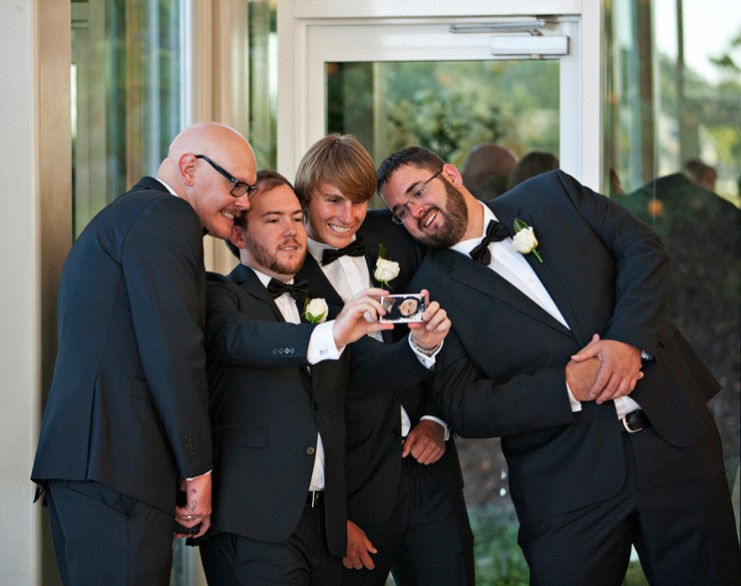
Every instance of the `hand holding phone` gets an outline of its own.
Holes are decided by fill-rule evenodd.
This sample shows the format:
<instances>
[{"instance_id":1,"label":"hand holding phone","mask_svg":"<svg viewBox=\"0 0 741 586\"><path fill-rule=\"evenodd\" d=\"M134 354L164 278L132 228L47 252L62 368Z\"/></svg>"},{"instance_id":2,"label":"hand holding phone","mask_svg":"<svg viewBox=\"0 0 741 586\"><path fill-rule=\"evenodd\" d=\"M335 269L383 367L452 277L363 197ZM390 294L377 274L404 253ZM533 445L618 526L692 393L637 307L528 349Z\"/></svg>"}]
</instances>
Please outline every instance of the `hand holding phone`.
<instances>
[{"instance_id":1,"label":"hand holding phone","mask_svg":"<svg viewBox=\"0 0 741 586\"><path fill-rule=\"evenodd\" d=\"M379 322L394 323L417 323L423 321L422 315L426 308L426 297L421 294L391 294L384 296L381 300L382 306L387 313L379 318Z\"/></svg>"}]
</instances>

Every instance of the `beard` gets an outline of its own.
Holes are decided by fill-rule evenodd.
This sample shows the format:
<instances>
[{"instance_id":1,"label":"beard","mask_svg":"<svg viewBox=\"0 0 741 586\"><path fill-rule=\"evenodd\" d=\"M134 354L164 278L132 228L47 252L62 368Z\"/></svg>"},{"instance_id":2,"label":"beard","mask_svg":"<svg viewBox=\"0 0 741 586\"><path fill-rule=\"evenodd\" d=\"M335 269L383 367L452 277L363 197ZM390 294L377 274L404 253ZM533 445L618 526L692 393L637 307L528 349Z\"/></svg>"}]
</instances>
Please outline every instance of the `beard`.
<instances>
[{"instance_id":1,"label":"beard","mask_svg":"<svg viewBox=\"0 0 741 586\"><path fill-rule=\"evenodd\" d=\"M438 209L438 214L442 216L444 221L439 230L433 233L424 232L420 226L420 235L418 238L422 243L433 247L444 248L448 248L454 245L460 241L466 232L468 221L468 213L464 198L460 191L446 181L443 181L446 192L446 211Z\"/></svg>"},{"instance_id":2,"label":"beard","mask_svg":"<svg viewBox=\"0 0 741 586\"><path fill-rule=\"evenodd\" d=\"M278 253L270 250L253 241L247 240L247 249L255 263L276 274L294 276L302 266L306 255L306 249L305 246L301 255L293 260L282 260L278 258ZM293 242L296 246L300 248L299 242Z\"/></svg>"}]
</instances>

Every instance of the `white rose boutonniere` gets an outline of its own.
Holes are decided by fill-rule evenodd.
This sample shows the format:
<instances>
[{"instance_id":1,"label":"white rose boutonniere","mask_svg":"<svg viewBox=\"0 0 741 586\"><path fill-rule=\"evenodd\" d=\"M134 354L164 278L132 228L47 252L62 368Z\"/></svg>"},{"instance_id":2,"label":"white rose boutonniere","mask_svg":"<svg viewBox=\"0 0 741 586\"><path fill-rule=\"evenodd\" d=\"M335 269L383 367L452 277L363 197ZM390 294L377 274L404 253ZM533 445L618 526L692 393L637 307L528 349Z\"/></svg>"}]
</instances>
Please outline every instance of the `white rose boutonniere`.
<instances>
[{"instance_id":1,"label":"white rose boutonniere","mask_svg":"<svg viewBox=\"0 0 741 586\"><path fill-rule=\"evenodd\" d=\"M519 252L523 254L534 254L541 264L543 260L538 250L538 241L535 235L533 228L518 218L514 222L514 226L515 234L512 241L512 247Z\"/></svg>"},{"instance_id":2,"label":"white rose boutonniere","mask_svg":"<svg viewBox=\"0 0 741 586\"><path fill-rule=\"evenodd\" d=\"M304 318L310 323L318 324L326 321L328 313L328 306L326 302L323 298L314 298L306 301L304 308Z\"/></svg>"},{"instance_id":3,"label":"white rose boutonniere","mask_svg":"<svg viewBox=\"0 0 741 586\"><path fill-rule=\"evenodd\" d=\"M391 289L388 282L398 276L400 271L400 267L398 262L392 261L385 258L385 249L382 244L379 249L379 253L374 271L374 278L385 288L387 287Z\"/></svg>"}]
</instances>

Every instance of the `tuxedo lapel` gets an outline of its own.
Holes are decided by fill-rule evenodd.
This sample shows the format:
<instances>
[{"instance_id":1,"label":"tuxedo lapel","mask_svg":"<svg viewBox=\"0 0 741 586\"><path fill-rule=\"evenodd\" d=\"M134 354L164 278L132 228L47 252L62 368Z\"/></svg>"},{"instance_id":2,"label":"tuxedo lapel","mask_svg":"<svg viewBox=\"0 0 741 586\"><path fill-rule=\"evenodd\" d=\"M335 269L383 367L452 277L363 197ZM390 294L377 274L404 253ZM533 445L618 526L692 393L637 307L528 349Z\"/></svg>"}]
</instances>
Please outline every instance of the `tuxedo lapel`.
<instances>
[{"instance_id":1,"label":"tuxedo lapel","mask_svg":"<svg viewBox=\"0 0 741 586\"><path fill-rule=\"evenodd\" d=\"M310 284L310 298L320 297L324 297L328 304L342 307L344 304L341 298L328 279L316 260L308 253L302 267L296 277L297 280L307 279Z\"/></svg>"},{"instance_id":2,"label":"tuxedo lapel","mask_svg":"<svg viewBox=\"0 0 741 586\"><path fill-rule=\"evenodd\" d=\"M277 321L285 323L286 321L283 315L275 303L272 297L252 269L240 264L228 276L248 294L270 307ZM311 395L312 391L311 374L308 367L300 367L304 376L306 383L305 390ZM304 318L303 313L299 310L301 317L301 322L304 322Z\"/></svg>"},{"instance_id":3,"label":"tuxedo lapel","mask_svg":"<svg viewBox=\"0 0 741 586\"><path fill-rule=\"evenodd\" d=\"M285 322L284 318L267 289L261 282L253 270L242 264L237 265L228 276L249 295L270 307L278 321Z\"/></svg>"},{"instance_id":4,"label":"tuxedo lapel","mask_svg":"<svg viewBox=\"0 0 741 586\"><path fill-rule=\"evenodd\" d=\"M555 268L553 259L548 256L547 247L540 246L539 251L543 260L542 264L534 254L527 254L523 256L535 273L551 297L574 334L580 340L584 340L575 311L568 293L567 284L563 283ZM521 209L517 209L514 213L506 206L499 205L495 200L489 204L499 221L507 230L512 238L514 234L514 222L516 218L533 227L537 237L537 230L529 214ZM523 298L528 297L512 286ZM553 317L553 321L558 322Z\"/></svg>"},{"instance_id":5,"label":"tuxedo lapel","mask_svg":"<svg viewBox=\"0 0 741 586\"><path fill-rule=\"evenodd\" d=\"M513 285L494 271L455 251L448 249L435 249L427 254L438 260L442 269L448 276L452 280L479 291L528 315L561 332L571 335L563 325Z\"/></svg>"},{"instance_id":6,"label":"tuxedo lapel","mask_svg":"<svg viewBox=\"0 0 741 586\"><path fill-rule=\"evenodd\" d=\"M376 264L380 250L380 243L370 239L366 236L364 236L364 256L368 269L372 286L378 288L387 288L376 280L374 273ZM393 343L393 330L385 330L380 332L382 340L386 343Z\"/></svg>"},{"instance_id":7,"label":"tuxedo lapel","mask_svg":"<svg viewBox=\"0 0 741 586\"><path fill-rule=\"evenodd\" d=\"M372 283L374 287L381 287L381 284L376 279L374 275L375 267L380 250L380 244L376 242L365 242L364 249L364 255Z\"/></svg>"}]
</instances>

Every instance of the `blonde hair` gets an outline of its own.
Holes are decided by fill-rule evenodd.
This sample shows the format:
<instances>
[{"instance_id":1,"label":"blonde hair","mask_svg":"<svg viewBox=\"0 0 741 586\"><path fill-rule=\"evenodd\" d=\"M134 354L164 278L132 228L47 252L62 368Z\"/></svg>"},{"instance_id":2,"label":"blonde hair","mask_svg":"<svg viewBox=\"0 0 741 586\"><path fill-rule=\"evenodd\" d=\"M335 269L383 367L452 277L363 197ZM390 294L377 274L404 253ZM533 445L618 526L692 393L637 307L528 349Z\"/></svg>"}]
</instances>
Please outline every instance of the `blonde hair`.
<instances>
[{"instance_id":1,"label":"blonde hair","mask_svg":"<svg viewBox=\"0 0 741 586\"><path fill-rule=\"evenodd\" d=\"M318 187L323 183L330 184L340 190L344 196L354 203L366 202L374 195L376 187L376 176L374 163L370 155L353 135L332 133L313 144L300 161L295 178L295 191L303 207L307 208Z\"/></svg>"}]
</instances>

